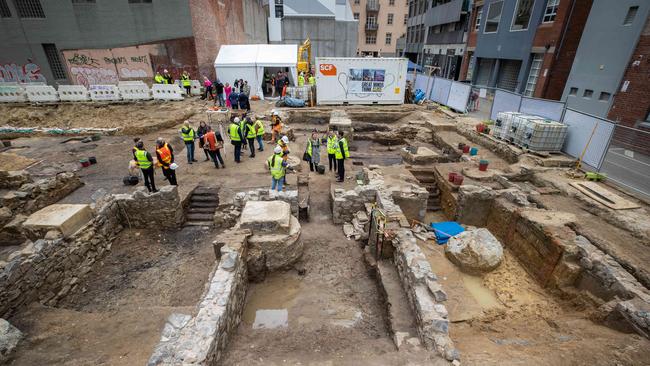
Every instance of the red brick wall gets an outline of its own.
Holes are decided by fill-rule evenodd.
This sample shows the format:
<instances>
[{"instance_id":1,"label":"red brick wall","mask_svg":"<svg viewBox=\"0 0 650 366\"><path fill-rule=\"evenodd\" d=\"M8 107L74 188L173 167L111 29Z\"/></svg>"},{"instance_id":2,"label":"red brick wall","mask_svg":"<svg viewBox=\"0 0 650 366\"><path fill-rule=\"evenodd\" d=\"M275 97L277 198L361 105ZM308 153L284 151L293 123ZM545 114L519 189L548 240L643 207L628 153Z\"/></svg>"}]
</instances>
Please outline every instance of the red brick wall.
<instances>
[{"instance_id":1,"label":"red brick wall","mask_svg":"<svg viewBox=\"0 0 650 366\"><path fill-rule=\"evenodd\" d=\"M539 79L535 93L535 95L547 99L560 100L562 96L568 76L571 70L572 65L593 1L594 0L575 0L573 7L573 11L571 11L572 1L561 1L556 20L551 27L544 24L540 25L534 41L535 46L542 47L549 44L556 49L548 67L547 77ZM562 29L565 25L567 20L569 22L562 42ZM543 76L544 69L540 72Z\"/></svg>"},{"instance_id":2,"label":"red brick wall","mask_svg":"<svg viewBox=\"0 0 650 366\"><path fill-rule=\"evenodd\" d=\"M169 71L175 79L179 79L183 71L188 71L192 79L198 79L199 75L197 63L197 57L194 39L190 37L178 39L168 40L154 43L156 49L150 53L154 71L162 72L165 68Z\"/></svg>"},{"instance_id":3,"label":"red brick wall","mask_svg":"<svg viewBox=\"0 0 650 366\"><path fill-rule=\"evenodd\" d=\"M635 50L630 60L620 85L614 96L613 103L608 115L609 120L617 121L621 124L627 126L634 127L637 121L643 121L649 112L650 106L650 17L648 19L640 37ZM626 81L630 81L626 92L620 92L622 84Z\"/></svg>"},{"instance_id":4,"label":"red brick wall","mask_svg":"<svg viewBox=\"0 0 650 366\"><path fill-rule=\"evenodd\" d=\"M215 73L214 68L214 61L218 53L220 46L224 44L241 44L246 42L246 36L244 32L243 9L243 0L190 0L190 7L197 60L198 60L198 69L201 74L213 78Z\"/></svg>"},{"instance_id":5,"label":"red brick wall","mask_svg":"<svg viewBox=\"0 0 650 366\"><path fill-rule=\"evenodd\" d=\"M473 7L472 12L471 18L468 25L469 29L467 41L464 53L459 76L459 80L466 80L470 57L467 50L468 47L476 47L477 41L477 32L475 29L475 25L477 14L476 8L483 5L483 1L480 1L475 3Z\"/></svg>"}]
</instances>

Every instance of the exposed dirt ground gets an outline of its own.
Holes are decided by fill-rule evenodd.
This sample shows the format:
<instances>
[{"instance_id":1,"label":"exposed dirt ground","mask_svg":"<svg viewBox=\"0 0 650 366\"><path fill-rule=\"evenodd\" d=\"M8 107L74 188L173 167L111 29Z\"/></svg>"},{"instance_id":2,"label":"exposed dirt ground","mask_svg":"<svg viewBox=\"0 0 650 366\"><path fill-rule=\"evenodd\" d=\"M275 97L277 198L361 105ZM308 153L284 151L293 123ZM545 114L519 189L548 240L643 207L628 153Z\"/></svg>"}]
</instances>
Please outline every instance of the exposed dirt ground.
<instances>
[{"instance_id":1,"label":"exposed dirt ground","mask_svg":"<svg viewBox=\"0 0 650 366\"><path fill-rule=\"evenodd\" d=\"M435 365L440 361L431 351L396 351L385 326L385 319L374 281L366 272L359 245L344 238L341 227L330 222L329 185L333 176L312 175L311 192L312 197L311 222L303 225L302 237L305 242L304 277L293 271L274 274L261 284L251 284L244 315L223 364L259 365L296 364L333 365ZM188 229L178 232L159 232L153 228L141 231L125 230L113 245L112 253L56 308L34 305L10 320L28 336L20 346L11 365L144 365L158 339L166 317L173 312L192 313L214 262L210 243L216 233ZM564 303L537 285L507 252L505 263L498 270L479 279L462 275L434 248L422 244L438 277L448 277L443 284L450 295L451 336L461 352L462 365L650 365L650 342L635 335L620 333L588 321L589 309L580 304ZM10 108L0 105L0 125L70 127L125 127L119 134L86 144L76 141L61 143L65 137L37 137L12 140L14 145L29 146L22 149L11 149L11 153L38 162L29 168L30 173L43 176L76 169L85 185L61 201L68 203L88 203L106 193L130 193L136 188L121 185L131 156L132 137L141 136L150 152L157 136L167 137L175 149L178 168L179 191L186 193L199 183L240 189L266 186L271 183L263 163L271 148L252 159L243 154L243 163L234 166L231 145L226 145L226 170L216 170L197 147L196 158L202 162L187 165L184 147L178 140L178 125L191 115L194 122L207 119L203 111L206 103L195 98L187 102L105 106L71 105ZM594 234L611 239L623 256L647 268L647 244L611 229L569 201L549 196L549 207L575 213ZM258 309L288 310L288 327L276 329L251 329ZM361 159L365 165L376 162L390 165L402 160L397 153L359 140L358 148L379 156ZM294 154L301 155L308 132L313 128L326 129L317 123L293 123L298 141L290 146ZM99 164L80 169L79 159L95 156ZM267 111L274 106L268 102L253 102L253 111ZM351 178L358 167L348 162L347 175ZM505 163L495 155L490 163L493 168ZM166 185L159 171L156 176L158 186ZM349 107L357 114L369 107ZM388 111L400 108L377 107Z\"/></svg>"},{"instance_id":2,"label":"exposed dirt ground","mask_svg":"<svg viewBox=\"0 0 650 366\"><path fill-rule=\"evenodd\" d=\"M80 281L76 289L57 307L34 305L10 321L26 334L26 339L17 349L10 365L144 365L159 340L162 328L168 316L175 312L193 314L215 261L211 243L215 233L189 227L180 231L124 230L113 244L111 252L88 276Z\"/></svg>"}]
</instances>

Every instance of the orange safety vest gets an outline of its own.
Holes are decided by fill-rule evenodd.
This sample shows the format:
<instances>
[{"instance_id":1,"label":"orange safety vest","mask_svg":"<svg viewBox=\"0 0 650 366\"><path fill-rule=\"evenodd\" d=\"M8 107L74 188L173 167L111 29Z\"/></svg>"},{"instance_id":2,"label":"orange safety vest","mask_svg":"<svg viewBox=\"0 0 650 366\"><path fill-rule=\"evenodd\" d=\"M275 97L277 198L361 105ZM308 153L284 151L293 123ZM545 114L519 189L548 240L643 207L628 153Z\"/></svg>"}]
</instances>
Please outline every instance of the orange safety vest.
<instances>
[{"instance_id":1,"label":"orange safety vest","mask_svg":"<svg viewBox=\"0 0 650 366\"><path fill-rule=\"evenodd\" d=\"M167 165L169 165L171 161L171 152L168 147L166 142L163 147L159 148L155 151L160 155L162 162L163 162ZM162 163L159 162L159 166L165 168Z\"/></svg>"}]
</instances>

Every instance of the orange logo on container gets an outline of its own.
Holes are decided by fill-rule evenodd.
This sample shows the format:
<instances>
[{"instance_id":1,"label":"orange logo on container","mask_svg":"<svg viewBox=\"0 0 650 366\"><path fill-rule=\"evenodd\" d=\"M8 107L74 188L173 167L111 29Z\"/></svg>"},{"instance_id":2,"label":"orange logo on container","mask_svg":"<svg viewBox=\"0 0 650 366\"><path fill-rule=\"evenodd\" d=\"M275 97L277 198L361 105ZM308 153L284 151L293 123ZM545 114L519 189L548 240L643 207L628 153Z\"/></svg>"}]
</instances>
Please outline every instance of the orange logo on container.
<instances>
[{"instance_id":1,"label":"orange logo on container","mask_svg":"<svg viewBox=\"0 0 650 366\"><path fill-rule=\"evenodd\" d=\"M336 76L337 74L337 70L335 65L331 64L321 64L320 67L320 71L322 75L327 76Z\"/></svg>"}]
</instances>

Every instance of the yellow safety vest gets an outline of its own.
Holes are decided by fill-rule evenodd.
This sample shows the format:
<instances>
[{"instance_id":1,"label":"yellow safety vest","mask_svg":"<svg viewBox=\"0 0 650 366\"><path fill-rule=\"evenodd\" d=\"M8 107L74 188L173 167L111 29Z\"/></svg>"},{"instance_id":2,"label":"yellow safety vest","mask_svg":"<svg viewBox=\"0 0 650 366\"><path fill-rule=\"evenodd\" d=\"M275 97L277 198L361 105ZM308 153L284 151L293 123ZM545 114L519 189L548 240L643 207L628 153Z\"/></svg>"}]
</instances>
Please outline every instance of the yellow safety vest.
<instances>
[{"instance_id":1,"label":"yellow safety vest","mask_svg":"<svg viewBox=\"0 0 650 366\"><path fill-rule=\"evenodd\" d=\"M251 124L247 125L248 128L247 133L247 137L248 139L252 139L256 137L256 135L257 135L253 124Z\"/></svg>"},{"instance_id":2,"label":"yellow safety vest","mask_svg":"<svg viewBox=\"0 0 650 366\"><path fill-rule=\"evenodd\" d=\"M229 125L229 134L232 142L233 141L241 141L241 139L239 135L239 125L238 125L234 122Z\"/></svg>"},{"instance_id":3,"label":"yellow safety vest","mask_svg":"<svg viewBox=\"0 0 650 366\"><path fill-rule=\"evenodd\" d=\"M305 82L305 80L304 76L300 75L298 78L298 86L300 87L304 86Z\"/></svg>"},{"instance_id":4,"label":"yellow safety vest","mask_svg":"<svg viewBox=\"0 0 650 366\"><path fill-rule=\"evenodd\" d=\"M283 160L281 154L274 154L267 159L267 162L270 169L271 174L274 179L279 179L285 176L285 170L283 166L282 167Z\"/></svg>"},{"instance_id":5,"label":"yellow safety vest","mask_svg":"<svg viewBox=\"0 0 650 366\"><path fill-rule=\"evenodd\" d=\"M331 136L327 138L327 150L328 154L335 154L337 149L338 141L336 137L331 137Z\"/></svg>"},{"instance_id":6,"label":"yellow safety vest","mask_svg":"<svg viewBox=\"0 0 650 366\"><path fill-rule=\"evenodd\" d=\"M154 79L156 83L160 84L164 84L166 80L164 79L162 75L156 75Z\"/></svg>"},{"instance_id":7,"label":"yellow safety vest","mask_svg":"<svg viewBox=\"0 0 650 366\"><path fill-rule=\"evenodd\" d=\"M311 138L308 138L307 143L307 149L306 151L307 153L311 158L312 154L312 150L313 152L312 146L312 142Z\"/></svg>"},{"instance_id":8,"label":"yellow safety vest","mask_svg":"<svg viewBox=\"0 0 650 366\"><path fill-rule=\"evenodd\" d=\"M313 86L314 85L316 84L316 80L314 76L310 76L308 80L309 84Z\"/></svg>"},{"instance_id":9,"label":"yellow safety vest","mask_svg":"<svg viewBox=\"0 0 650 366\"><path fill-rule=\"evenodd\" d=\"M265 129L263 121L259 120L257 120L255 125L257 129L257 136L263 136L265 133Z\"/></svg>"},{"instance_id":10,"label":"yellow safety vest","mask_svg":"<svg viewBox=\"0 0 650 366\"><path fill-rule=\"evenodd\" d=\"M151 168L152 164L152 161L149 161L147 157L147 152L146 150L142 150L136 149L135 154L135 156L137 160L138 166L142 169L146 169Z\"/></svg>"},{"instance_id":11,"label":"yellow safety vest","mask_svg":"<svg viewBox=\"0 0 650 366\"><path fill-rule=\"evenodd\" d=\"M188 132L183 132L184 128L182 128L179 130L181 134L183 141L187 143L195 141L194 140L194 130L190 127Z\"/></svg>"},{"instance_id":12,"label":"yellow safety vest","mask_svg":"<svg viewBox=\"0 0 650 366\"><path fill-rule=\"evenodd\" d=\"M345 138L343 138L338 141L341 142L343 146L343 151L341 151L341 147L337 142L337 148L335 154L336 159L343 159L344 155L346 159L350 157L347 142Z\"/></svg>"},{"instance_id":13,"label":"yellow safety vest","mask_svg":"<svg viewBox=\"0 0 650 366\"><path fill-rule=\"evenodd\" d=\"M190 86L191 84L190 78L189 75L182 75L181 77L183 86Z\"/></svg>"}]
</instances>

